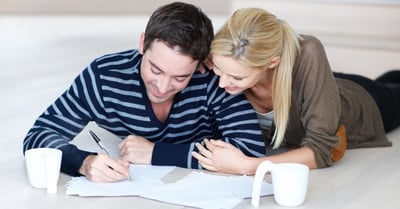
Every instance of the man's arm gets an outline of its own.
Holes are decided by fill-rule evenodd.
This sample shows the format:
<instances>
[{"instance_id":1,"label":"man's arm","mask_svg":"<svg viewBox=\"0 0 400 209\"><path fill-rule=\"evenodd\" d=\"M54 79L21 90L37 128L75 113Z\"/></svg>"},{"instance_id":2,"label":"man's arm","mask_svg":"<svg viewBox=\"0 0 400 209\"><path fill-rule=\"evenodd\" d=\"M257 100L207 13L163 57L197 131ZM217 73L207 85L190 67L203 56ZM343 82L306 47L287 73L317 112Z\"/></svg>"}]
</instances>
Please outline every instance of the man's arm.
<instances>
[{"instance_id":1,"label":"man's arm","mask_svg":"<svg viewBox=\"0 0 400 209\"><path fill-rule=\"evenodd\" d=\"M209 123L209 128L214 130L205 130L203 124L199 124L190 130L186 127L182 128L181 132L189 133L194 136L200 132L206 131L213 134L204 134L202 138L184 142L176 143L170 143L164 140L155 142L151 163L155 165L172 165L191 168L201 168L197 160L192 156L192 152L197 151L196 142L203 143L203 139L221 139L237 147L248 156L257 157L265 155L265 147L257 117L255 112L250 104L244 95L230 95L222 89L218 87L218 78L214 76L207 78L206 91L207 96L197 94L196 97L206 97L206 104L199 103L195 106L199 109L184 110L187 111L199 111L206 115L207 120L201 123ZM188 121L181 120L180 124L188 123ZM199 110L204 107L205 111ZM203 118L203 115L198 116Z\"/></svg>"},{"instance_id":2,"label":"man's arm","mask_svg":"<svg viewBox=\"0 0 400 209\"><path fill-rule=\"evenodd\" d=\"M216 111L216 116L218 124L223 136L222 140L233 145L242 151L246 155L252 157L260 157L265 155L265 146L256 112L243 94L230 95L220 88L219 88L214 91L219 92L224 91L214 95L220 95L219 99L216 96L213 100L212 106ZM220 96L225 95L227 96Z\"/></svg>"},{"instance_id":3,"label":"man's arm","mask_svg":"<svg viewBox=\"0 0 400 209\"><path fill-rule=\"evenodd\" d=\"M78 171L84 159L89 155L94 153L84 151L79 149L74 145L69 143L87 124L92 118L92 110L88 108L88 104L92 104L94 109L98 105L98 101L94 101L92 94L90 93L88 89L94 89L95 84L87 81L91 81L94 75L87 69L77 77L69 89L63 93L60 97L43 112L35 122L33 126L29 131L24 141L23 146L24 152L29 149L41 147L48 147L60 149L63 153L61 171L70 175L79 175Z\"/></svg>"}]
</instances>

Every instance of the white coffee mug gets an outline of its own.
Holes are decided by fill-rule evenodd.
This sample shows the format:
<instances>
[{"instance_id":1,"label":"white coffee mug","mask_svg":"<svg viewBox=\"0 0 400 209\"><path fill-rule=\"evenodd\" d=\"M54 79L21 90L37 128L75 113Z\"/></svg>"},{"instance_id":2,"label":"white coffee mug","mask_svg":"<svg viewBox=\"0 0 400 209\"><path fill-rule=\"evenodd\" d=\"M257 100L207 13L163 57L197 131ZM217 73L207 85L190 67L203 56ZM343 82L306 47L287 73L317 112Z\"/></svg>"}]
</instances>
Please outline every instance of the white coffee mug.
<instances>
[{"instance_id":1,"label":"white coffee mug","mask_svg":"<svg viewBox=\"0 0 400 209\"><path fill-rule=\"evenodd\" d=\"M252 198L252 206L259 207L261 184L264 179L265 174L269 171L272 176L272 182L274 197L276 203L282 206L288 206L292 207L299 206L304 203L307 194L308 184L309 168L303 164L295 163L273 163L269 161L264 161L257 168L253 185Z\"/></svg>"},{"instance_id":2,"label":"white coffee mug","mask_svg":"<svg viewBox=\"0 0 400 209\"><path fill-rule=\"evenodd\" d=\"M62 151L57 149L51 148L36 148L25 151L25 160L28 177L30 183L32 187L42 189L47 189L47 194L52 194L57 193L57 186L58 180L60 173L61 162L62 156Z\"/></svg>"}]
</instances>

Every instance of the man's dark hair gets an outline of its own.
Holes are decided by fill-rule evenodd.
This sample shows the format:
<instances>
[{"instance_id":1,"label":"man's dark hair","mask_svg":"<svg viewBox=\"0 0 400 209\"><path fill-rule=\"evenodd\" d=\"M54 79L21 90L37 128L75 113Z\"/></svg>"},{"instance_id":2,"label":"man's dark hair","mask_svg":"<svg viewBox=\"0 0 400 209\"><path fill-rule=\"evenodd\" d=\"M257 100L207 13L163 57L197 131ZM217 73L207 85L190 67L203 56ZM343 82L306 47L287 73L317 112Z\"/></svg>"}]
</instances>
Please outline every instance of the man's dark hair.
<instances>
[{"instance_id":1,"label":"man's dark hair","mask_svg":"<svg viewBox=\"0 0 400 209\"><path fill-rule=\"evenodd\" d=\"M181 53L201 62L208 56L210 49L210 45L214 35L212 23L210 19L202 12L200 8L190 4L179 2L175 2L160 7L154 11L147 24L145 32L143 53L149 48L154 41L158 40L162 41L170 47L172 48L177 47Z\"/></svg>"}]
</instances>

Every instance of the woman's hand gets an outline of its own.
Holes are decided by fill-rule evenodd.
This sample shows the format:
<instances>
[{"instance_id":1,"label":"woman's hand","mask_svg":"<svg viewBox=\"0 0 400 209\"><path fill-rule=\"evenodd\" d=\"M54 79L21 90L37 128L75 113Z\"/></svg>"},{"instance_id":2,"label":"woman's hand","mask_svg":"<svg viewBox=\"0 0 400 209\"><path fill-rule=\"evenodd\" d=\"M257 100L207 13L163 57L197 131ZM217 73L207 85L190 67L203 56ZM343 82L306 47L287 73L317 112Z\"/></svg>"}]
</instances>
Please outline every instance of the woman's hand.
<instances>
[{"instance_id":1,"label":"woman's hand","mask_svg":"<svg viewBox=\"0 0 400 209\"><path fill-rule=\"evenodd\" d=\"M199 153L195 152L192 152L193 157L197 159L201 165L203 167L208 170L218 172L230 174L241 174L239 175L248 174L254 174L251 168L253 159L243 154L242 151L230 144L220 140L212 140L204 139L205 147L199 143L195 144L199 151Z\"/></svg>"}]
</instances>

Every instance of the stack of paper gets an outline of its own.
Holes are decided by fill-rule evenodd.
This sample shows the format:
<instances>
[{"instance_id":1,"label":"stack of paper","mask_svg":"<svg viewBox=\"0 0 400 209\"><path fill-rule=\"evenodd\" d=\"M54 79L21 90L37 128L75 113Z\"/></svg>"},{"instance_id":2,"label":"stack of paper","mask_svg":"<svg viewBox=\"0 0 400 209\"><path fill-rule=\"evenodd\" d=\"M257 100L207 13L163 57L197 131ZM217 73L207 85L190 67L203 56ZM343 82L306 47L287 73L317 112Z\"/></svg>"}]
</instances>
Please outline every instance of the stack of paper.
<instances>
[{"instance_id":1,"label":"stack of paper","mask_svg":"<svg viewBox=\"0 0 400 209\"><path fill-rule=\"evenodd\" d=\"M215 175L194 171L185 177L173 183L164 183L160 180L176 167L168 166L156 166L132 165L131 170L133 181L124 181L113 183L94 183L89 181L84 177L74 177L68 184L67 191L67 195L93 196L139 196L165 202L193 207L204 208L233 208L245 198L251 197L252 188L254 177L244 176L229 176ZM263 182L261 196L269 195L273 194L272 185Z\"/></svg>"}]
</instances>

